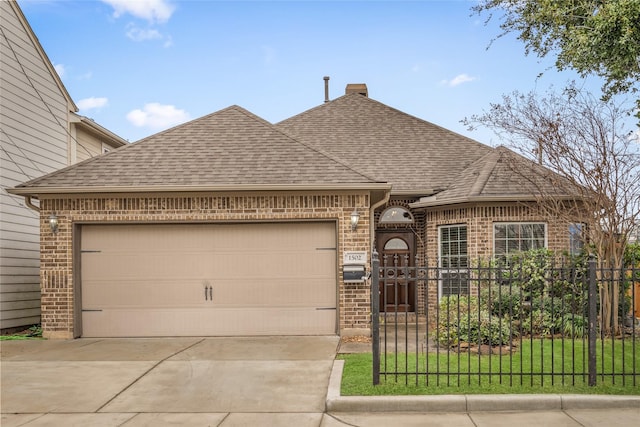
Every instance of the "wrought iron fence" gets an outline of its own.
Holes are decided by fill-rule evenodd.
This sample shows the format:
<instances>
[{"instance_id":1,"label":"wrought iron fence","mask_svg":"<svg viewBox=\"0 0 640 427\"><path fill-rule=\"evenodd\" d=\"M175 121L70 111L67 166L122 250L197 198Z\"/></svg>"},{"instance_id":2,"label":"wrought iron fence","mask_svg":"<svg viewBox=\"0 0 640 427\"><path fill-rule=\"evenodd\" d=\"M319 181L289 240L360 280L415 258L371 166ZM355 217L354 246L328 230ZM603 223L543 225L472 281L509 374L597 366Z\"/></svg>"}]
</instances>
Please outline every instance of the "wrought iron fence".
<instances>
[{"instance_id":1,"label":"wrought iron fence","mask_svg":"<svg viewBox=\"0 0 640 427\"><path fill-rule=\"evenodd\" d=\"M502 384L540 386L559 384L567 386L605 384L640 385L640 308L638 304L640 288L640 269L636 263L623 270L599 267L594 259L555 259L546 254L504 262L477 260L465 268L447 269L403 257L380 260L375 252L372 258L372 299L373 383L391 382L455 386L498 382ZM605 290L612 291L613 298L606 298ZM612 310L610 302L617 306Z\"/></svg>"}]
</instances>

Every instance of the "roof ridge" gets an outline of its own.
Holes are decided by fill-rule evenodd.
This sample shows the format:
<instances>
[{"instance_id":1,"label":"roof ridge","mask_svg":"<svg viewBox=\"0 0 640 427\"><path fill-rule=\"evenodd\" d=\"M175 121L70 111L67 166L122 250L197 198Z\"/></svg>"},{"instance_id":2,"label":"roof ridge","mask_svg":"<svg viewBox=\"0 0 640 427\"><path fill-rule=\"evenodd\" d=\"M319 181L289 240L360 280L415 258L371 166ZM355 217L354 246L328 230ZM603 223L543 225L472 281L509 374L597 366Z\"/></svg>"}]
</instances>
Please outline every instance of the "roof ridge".
<instances>
[{"instance_id":1,"label":"roof ridge","mask_svg":"<svg viewBox=\"0 0 640 427\"><path fill-rule=\"evenodd\" d=\"M418 122L434 127L441 131L455 135L477 145L488 148L495 148L487 144L486 144L442 126L409 113L403 111L388 105L376 99L356 93L352 93L343 95L328 102L323 103L274 124L276 126L281 125L292 119L302 117L313 112L314 111L325 108L325 107L347 98L352 98L361 99L365 102L370 102L388 110L400 114Z\"/></svg>"},{"instance_id":2,"label":"roof ridge","mask_svg":"<svg viewBox=\"0 0 640 427\"><path fill-rule=\"evenodd\" d=\"M370 181L375 182L380 182L373 177L366 174L356 169L351 165L344 161L338 157L331 154L326 151L319 148L309 143L300 140L294 136L279 128L276 124L272 124L267 122L277 131L291 140L296 142L305 147L341 165L363 177ZM323 106L321 105L300 114L303 114L314 109ZM343 95L344 97L349 95Z\"/></svg>"},{"instance_id":3,"label":"roof ridge","mask_svg":"<svg viewBox=\"0 0 640 427\"><path fill-rule=\"evenodd\" d=\"M232 106L237 108L239 112L241 112L249 117L268 125L271 128L284 136L288 139L293 141L335 162L360 175L370 181L374 182L378 182L376 179L361 172L355 169L350 165L339 158L319 148L298 139L282 130L277 126L241 107L237 106Z\"/></svg>"},{"instance_id":4,"label":"roof ridge","mask_svg":"<svg viewBox=\"0 0 640 427\"><path fill-rule=\"evenodd\" d=\"M480 163L481 167L478 176L471 189L468 195L480 195L484 189L498 162L502 155L503 154L496 149L495 149L475 161L474 163Z\"/></svg>"}]
</instances>

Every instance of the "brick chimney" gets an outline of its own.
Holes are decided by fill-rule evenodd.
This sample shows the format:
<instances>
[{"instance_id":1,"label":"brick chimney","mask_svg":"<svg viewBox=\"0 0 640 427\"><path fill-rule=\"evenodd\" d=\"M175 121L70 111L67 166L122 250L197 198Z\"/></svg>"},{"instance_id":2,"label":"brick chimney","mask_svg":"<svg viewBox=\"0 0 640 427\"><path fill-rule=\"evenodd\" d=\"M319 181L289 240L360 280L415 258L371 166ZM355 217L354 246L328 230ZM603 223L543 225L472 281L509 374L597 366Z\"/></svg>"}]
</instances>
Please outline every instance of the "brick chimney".
<instances>
[{"instance_id":1,"label":"brick chimney","mask_svg":"<svg viewBox=\"0 0 640 427\"><path fill-rule=\"evenodd\" d=\"M366 97L368 97L368 90L366 84L362 83L352 84L354 83L350 84L347 84L345 91L345 94L357 93Z\"/></svg>"}]
</instances>

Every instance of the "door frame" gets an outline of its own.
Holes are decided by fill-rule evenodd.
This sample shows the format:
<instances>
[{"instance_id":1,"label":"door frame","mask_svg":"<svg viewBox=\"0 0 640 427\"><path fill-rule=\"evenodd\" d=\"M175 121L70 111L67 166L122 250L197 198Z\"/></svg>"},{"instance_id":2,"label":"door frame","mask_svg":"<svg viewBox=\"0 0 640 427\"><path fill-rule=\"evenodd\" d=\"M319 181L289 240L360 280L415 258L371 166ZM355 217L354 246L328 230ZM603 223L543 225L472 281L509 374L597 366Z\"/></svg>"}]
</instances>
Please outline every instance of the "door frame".
<instances>
[{"instance_id":1,"label":"door frame","mask_svg":"<svg viewBox=\"0 0 640 427\"><path fill-rule=\"evenodd\" d=\"M407 243L408 247L408 267L415 267L416 249L416 236L412 229L397 229L395 230L376 230L376 251L378 252L381 266L384 266L384 245L390 240L394 238L399 238ZM399 303L402 304L407 304L406 311L412 313L416 311L415 302L416 298L416 286L415 281L409 281L407 292L407 301ZM380 312L386 312L387 308L384 303L384 296L381 290L380 295ZM393 267L393 262L391 259L388 266ZM399 265L404 266L402 262L399 262ZM389 302L387 297L387 303Z\"/></svg>"}]
</instances>

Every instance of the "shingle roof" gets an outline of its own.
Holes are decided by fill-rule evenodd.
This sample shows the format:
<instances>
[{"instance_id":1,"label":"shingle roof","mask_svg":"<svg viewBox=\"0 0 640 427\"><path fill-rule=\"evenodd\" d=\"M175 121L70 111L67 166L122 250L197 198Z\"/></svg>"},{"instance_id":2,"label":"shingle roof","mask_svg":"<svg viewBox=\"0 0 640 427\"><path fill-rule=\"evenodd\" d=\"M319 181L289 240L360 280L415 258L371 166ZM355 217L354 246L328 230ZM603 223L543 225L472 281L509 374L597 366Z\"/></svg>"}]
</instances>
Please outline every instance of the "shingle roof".
<instances>
[{"instance_id":1,"label":"shingle roof","mask_svg":"<svg viewBox=\"0 0 640 427\"><path fill-rule=\"evenodd\" d=\"M472 201L509 199L530 200L535 199L536 195L566 195L570 184L549 170L527 159L504 147L500 146L481 157L462 171L447 189L432 196L424 198L411 206L431 206Z\"/></svg>"},{"instance_id":2,"label":"shingle roof","mask_svg":"<svg viewBox=\"0 0 640 427\"><path fill-rule=\"evenodd\" d=\"M29 189L36 193L40 190L52 189L79 188L90 192L93 188L145 188L262 185L266 186L297 185L370 184L376 181L340 161L288 136L269 123L238 106L232 106L222 110L154 135L127 146L88 160L18 186L16 190Z\"/></svg>"},{"instance_id":3,"label":"shingle roof","mask_svg":"<svg viewBox=\"0 0 640 427\"><path fill-rule=\"evenodd\" d=\"M412 193L426 195L431 190L447 188L458 181L461 173L474 162L492 152L493 148L385 105L370 98L355 93L346 95L278 123L276 126L298 139L338 157L351 164L353 168L377 180L392 183L393 187L392 193Z\"/></svg>"},{"instance_id":4,"label":"shingle roof","mask_svg":"<svg viewBox=\"0 0 640 427\"><path fill-rule=\"evenodd\" d=\"M427 202L419 202L414 205L457 203L473 200L500 200L509 199L530 200L541 194L565 196L571 187L557 175L548 170L504 147L493 148L390 107L360 94L348 94L276 124L281 129L298 139L349 162L353 168L377 180L392 183L392 194L408 194L426 197ZM556 187L559 183L563 189Z\"/></svg>"}]
</instances>

